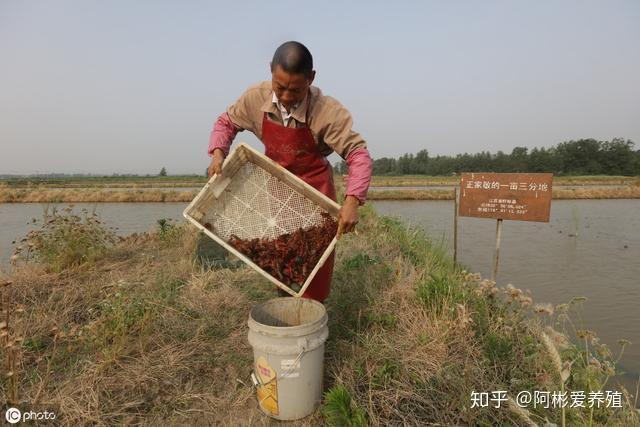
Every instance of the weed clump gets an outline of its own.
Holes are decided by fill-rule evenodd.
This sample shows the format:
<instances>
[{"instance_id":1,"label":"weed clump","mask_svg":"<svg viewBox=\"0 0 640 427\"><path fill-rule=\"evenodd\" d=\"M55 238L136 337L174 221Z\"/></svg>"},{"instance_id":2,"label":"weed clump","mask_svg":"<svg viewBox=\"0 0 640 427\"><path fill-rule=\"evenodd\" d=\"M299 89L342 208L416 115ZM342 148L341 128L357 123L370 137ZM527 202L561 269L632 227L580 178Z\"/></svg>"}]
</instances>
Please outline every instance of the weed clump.
<instances>
[{"instance_id":1,"label":"weed clump","mask_svg":"<svg viewBox=\"0 0 640 427\"><path fill-rule=\"evenodd\" d=\"M162 218L157 221L158 229L157 234L160 241L168 245L174 245L178 243L182 237L184 230L180 227L173 223L172 219Z\"/></svg>"},{"instance_id":2,"label":"weed clump","mask_svg":"<svg viewBox=\"0 0 640 427\"><path fill-rule=\"evenodd\" d=\"M16 262L21 258L27 261L32 257L46 266L53 272L57 272L89 262L97 260L105 254L109 248L113 246L117 240L115 232L103 225L95 212L90 212L86 209L82 209L80 214L74 213L72 205L59 211L54 208L51 213L45 211L40 229L32 231L23 239L16 249L12 260ZM33 222L38 223L34 218Z\"/></svg>"},{"instance_id":3,"label":"weed clump","mask_svg":"<svg viewBox=\"0 0 640 427\"><path fill-rule=\"evenodd\" d=\"M323 409L323 413L325 418L325 422L330 426L361 427L368 425L368 420L365 412L362 408L358 407L352 399L348 390L342 383L331 388L324 396L325 402Z\"/></svg>"}]
</instances>

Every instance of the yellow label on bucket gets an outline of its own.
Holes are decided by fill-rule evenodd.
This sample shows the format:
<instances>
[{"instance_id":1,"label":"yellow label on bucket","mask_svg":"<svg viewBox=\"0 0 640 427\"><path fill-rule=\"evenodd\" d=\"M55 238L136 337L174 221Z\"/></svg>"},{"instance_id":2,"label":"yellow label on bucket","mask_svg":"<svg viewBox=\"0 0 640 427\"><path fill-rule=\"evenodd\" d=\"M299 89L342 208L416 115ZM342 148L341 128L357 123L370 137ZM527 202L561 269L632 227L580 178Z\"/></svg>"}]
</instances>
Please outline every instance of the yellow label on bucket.
<instances>
[{"instance_id":1,"label":"yellow label on bucket","mask_svg":"<svg viewBox=\"0 0 640 427\"><path fill-rule=\"evenodd\" d=\"M256 363L256 372L258 375L261 383L257 389L257 395L260 406L267 412L273 415L278 415L279 410L278 407L277 384L277 373L269 365L265 358L261 356L258 359Z\"/></svg>"}]
</instances>

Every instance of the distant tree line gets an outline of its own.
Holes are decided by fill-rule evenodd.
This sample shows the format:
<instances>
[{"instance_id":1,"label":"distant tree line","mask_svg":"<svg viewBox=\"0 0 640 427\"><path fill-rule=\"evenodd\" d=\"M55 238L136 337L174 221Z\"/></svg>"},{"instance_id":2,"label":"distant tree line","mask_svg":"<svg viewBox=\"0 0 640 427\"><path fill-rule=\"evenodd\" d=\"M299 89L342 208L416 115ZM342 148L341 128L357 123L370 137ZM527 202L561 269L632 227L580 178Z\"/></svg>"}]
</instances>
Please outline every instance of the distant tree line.
<instances>
[{"instance_id":1,"label":"distant tree line","mask_svg":"<svg viewBox=\"0 0 640 427\"><path fill-rule=\"evenodd\" d=\"M510 154L499 151L494 154L484 151L474 154L460 154L453 156L440 156L430 157L426 148L415 154L405 154L396 159L385 157L373 160L373 175L400 175L409 174L441 176L465 172L552 172L557 175L622 175L631 176L640 175L640 150L634 150L634 142L617 138L610 141L598 141L594 139L582 139L574 141L562 142L551 148L534 148L530 150L526 147L515 147ZM343 161L336 165L336 173L347 174L347 164Z\"/></svg>"}]
</instances>

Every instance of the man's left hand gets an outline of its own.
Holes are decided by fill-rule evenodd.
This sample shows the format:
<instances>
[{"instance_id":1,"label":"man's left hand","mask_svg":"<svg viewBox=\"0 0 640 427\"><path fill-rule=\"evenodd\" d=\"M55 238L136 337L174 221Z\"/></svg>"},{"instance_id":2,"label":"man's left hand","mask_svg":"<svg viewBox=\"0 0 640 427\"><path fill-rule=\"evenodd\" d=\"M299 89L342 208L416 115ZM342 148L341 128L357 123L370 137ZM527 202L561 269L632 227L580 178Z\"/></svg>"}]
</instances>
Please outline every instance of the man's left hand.
<instances>
[{"instance_id":1,"label":"man's left hand","mask_svg":"<svg viewBox=\"0 0 640 427\"><path fill-rule=\"evenodd\" d=\"M359 201L355 196L348 195L345 199L343 204L339 212L338 228L336 237L339 239L342 234L351 232L355 230L355 227L358 222L358 211Z\"/></svg>"}]
</instances>

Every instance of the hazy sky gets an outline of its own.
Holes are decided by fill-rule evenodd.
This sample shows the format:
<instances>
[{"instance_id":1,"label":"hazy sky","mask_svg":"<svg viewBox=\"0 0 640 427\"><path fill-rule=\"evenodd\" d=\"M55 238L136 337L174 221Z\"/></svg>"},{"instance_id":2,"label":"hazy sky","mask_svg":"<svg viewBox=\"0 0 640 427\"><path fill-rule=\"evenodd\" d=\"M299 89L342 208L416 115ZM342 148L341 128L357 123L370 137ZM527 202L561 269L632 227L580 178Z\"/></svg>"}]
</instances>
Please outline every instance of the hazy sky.
<instances>
[{"instance_id":1,"label":"hazy sky","mask_svg":"<svg viewBox=\"0 0 640 427\"><path fill-rule=\"evenodd\" d=\"M277 45L292 38L306 44L314 56L317 86L343 103L353 113L355 129L364 135L373 157L396 156L426 148L432 155L501 150L510 152L514 146L550 146L565 140L589 137L601 139L628 138L640 145L640 1L458 1L454 2L324 1L228 2L200 1L58 1L0 0L0 173L157 173L164 165L170 173L203 173L209 160L206 153L210 129L216 117L252 83L271 78L267 66ZM236 139L256 143L255 136L243 131Z\"/></svg>"}]
</instances>

